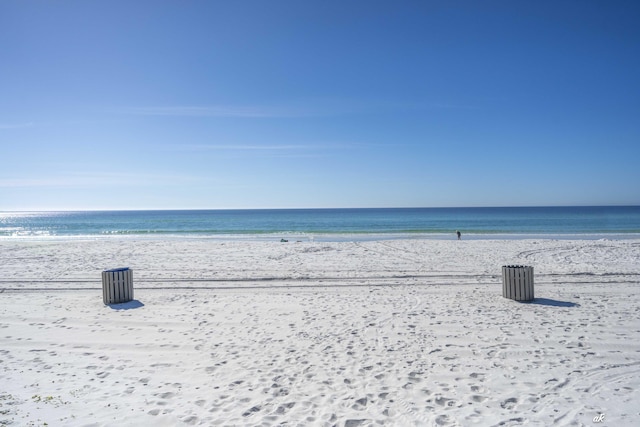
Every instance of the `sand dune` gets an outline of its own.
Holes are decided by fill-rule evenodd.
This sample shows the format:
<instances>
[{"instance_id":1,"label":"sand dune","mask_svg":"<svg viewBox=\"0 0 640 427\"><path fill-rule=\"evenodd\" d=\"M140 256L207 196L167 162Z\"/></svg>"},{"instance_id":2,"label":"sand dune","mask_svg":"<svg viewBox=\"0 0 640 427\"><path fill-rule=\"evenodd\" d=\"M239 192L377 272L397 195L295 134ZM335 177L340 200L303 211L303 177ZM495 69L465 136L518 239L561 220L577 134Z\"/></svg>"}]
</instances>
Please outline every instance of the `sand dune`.
<instances>
[{"instance_id":1,"label":"sand dune","mask_svg":"<svg viewBox=\"0 0 640 427\"><path fill-rule=\"evenodd\" d=\"M113 239L78 241L0 240L0 425L100 426L179 425L395 426L594 425L594 417L603 416L602 425L633 426L640 420L640 242L635 240L603 241L508 240L446 241L411 240L327 243L225 242L202 239L145 240ZM501 298L500 266L504 264L534 265L537 299L529 304ZM135 301L106 307L102 302L100 271L122 265L134 268Z\"/></svg>"}]
</instances>

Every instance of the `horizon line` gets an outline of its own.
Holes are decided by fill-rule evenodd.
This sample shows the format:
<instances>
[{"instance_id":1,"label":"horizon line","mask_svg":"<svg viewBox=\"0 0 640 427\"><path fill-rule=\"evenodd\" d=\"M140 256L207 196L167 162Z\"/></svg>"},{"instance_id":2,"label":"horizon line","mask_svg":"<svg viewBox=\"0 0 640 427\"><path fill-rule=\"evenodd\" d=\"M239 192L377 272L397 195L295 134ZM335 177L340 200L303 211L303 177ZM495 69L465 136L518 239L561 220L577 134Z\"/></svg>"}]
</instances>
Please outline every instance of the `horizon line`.
<instances>
[{"instance_id":1,"label":"horizon line","mask_svg":"<svg viewBox=\"0 0 640 427\"><path fill-rule=\"evenodd\" d=\"M0 210L0 213L25 213L48 212L119 212L184 211L248 211L307 210L365 210L420 209L491 209L514 208L592 208L615 207L635 207L640 208L640 204L633 205L623 204L585 205L578 204L576 205L497 205L490 206L486 205L466 206L406 206L352 207L284 207L236 208L232 207L228 208L161 208L157 209L153 208L133 208L129 209L125 208L108 209L104 208L78 209L29 209L7 210Z\"/></svg>"}]
</instances>

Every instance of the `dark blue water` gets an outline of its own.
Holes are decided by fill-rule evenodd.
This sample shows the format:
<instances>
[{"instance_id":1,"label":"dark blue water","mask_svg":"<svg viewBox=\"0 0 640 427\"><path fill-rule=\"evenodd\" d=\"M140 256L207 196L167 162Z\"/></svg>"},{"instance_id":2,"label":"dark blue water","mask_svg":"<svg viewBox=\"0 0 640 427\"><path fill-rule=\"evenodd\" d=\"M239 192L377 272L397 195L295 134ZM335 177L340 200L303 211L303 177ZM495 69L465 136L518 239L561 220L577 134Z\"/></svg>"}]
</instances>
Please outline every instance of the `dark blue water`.
<instances>
[{"instance_id":1,"label":"dark blue water","mask_svg":"<svg viewBox=\"0 0 640 427\"><path fill-rule=\"evenodd\" d=\"M513 236L538 235L631 235L640 233L640 206L616 207L530 207L494 208L314 209L258 210L186 210L164 211L95 211L73 212L0 212L0 237L17 236L66 236L151 235L214 236L344 236L364 235L401 236L451 236L459 229L465 237L507 235Z\"/></svg>"}]
</instances>

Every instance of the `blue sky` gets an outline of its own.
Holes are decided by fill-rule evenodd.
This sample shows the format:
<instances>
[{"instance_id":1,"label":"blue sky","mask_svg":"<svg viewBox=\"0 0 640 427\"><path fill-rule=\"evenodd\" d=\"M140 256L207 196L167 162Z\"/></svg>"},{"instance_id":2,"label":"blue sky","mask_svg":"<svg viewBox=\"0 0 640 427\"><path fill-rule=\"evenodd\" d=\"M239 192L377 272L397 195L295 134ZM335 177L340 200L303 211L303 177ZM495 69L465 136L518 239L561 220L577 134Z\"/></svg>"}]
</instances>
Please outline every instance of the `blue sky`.
<instances>
[{"instance_id":1,"label":"blue sky","mask_svg":"<svg viewBox=\"0 0 640 427\"><path fill-rule=\"evenodd\" d=\"M369 207L497 206L640 204L640 2L591 0L524 1L59 1L3 0L0 6L0 210Z\"/></svg>"}]
</instances>

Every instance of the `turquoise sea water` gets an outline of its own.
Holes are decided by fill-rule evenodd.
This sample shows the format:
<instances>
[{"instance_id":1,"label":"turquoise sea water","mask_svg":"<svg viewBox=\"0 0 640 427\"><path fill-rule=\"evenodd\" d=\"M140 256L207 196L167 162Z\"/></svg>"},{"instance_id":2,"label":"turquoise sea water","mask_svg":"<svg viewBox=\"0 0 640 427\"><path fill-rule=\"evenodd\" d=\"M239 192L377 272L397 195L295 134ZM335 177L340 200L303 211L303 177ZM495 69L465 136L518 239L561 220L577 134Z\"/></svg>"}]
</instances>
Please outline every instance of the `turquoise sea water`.
<instances>
[{"instance_id":1,"label":"turquoise sea water","mask_svg":"<svg viewBox=\"0 0 640 427\"><path fill-rule=\"evenodd\" d=\"M425 208L240 210L112 211L48 212L0 212L0 237L97 237L118 235L131 236L166 236L269 239L276 238L317 239L333 240L379 238L455 238L455 230L460 230L465 238L511 238L569 236L573 238L623 237L640 237L640 206L616 207L524 207L502 208Z\"/></svg>"}]
</instances>

